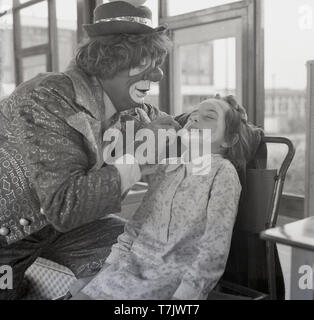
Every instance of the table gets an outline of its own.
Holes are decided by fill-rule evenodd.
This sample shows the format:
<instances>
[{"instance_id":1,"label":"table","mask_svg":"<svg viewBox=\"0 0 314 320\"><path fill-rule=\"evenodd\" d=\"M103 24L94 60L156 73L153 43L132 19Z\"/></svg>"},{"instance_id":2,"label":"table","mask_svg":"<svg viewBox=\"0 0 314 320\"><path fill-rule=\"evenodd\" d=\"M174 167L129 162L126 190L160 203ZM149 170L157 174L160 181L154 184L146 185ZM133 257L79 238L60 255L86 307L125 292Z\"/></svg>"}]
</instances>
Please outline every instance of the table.
<instances>
[{"instance_id":1,"label":"table","mask_svg":"<svg viewBox=\"0 0 314 320\"><path fill-rule=\"evenodd\" d=\"M291 300L314 300L314 243L314 217L305 219L285 225L285 226L267 230L261 234L262 239L270 241L287 246L292 247L291 268Z\"/></svg>"}]
</instances>

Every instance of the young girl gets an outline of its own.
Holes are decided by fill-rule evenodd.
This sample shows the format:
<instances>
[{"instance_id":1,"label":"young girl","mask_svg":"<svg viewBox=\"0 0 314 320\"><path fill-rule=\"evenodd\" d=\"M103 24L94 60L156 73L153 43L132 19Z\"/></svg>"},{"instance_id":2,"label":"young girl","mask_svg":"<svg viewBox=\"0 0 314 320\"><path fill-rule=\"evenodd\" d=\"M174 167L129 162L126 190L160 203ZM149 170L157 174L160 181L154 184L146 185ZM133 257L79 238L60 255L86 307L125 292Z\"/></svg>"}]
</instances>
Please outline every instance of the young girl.
<instances>
[{"instance_id":1,"label":"young girl","mask_svg":"<svg viewBox=\"0 0 314 320\"><path fill-rule=\"evenodd\" d=\"M248 124L245 110L230 96L223 99L218 96L201 103L191 115L186 129L211 129L211 154L202 155L202 168L195 168L193 163L173 165L160 165L155 178L139 209L125 227L125 232L118 239L118 243L112 247L112 253L107 259L105 267L81 292L76 298L81 299L112 300L205 300L209 293L217 284L224 272L229 252L234 224L236 219L241 188L236 168L239 169L244 166L260 142L261 132ZM197 170L201 170L202 174L197 174Z\"/></svg>"}]
</instances>

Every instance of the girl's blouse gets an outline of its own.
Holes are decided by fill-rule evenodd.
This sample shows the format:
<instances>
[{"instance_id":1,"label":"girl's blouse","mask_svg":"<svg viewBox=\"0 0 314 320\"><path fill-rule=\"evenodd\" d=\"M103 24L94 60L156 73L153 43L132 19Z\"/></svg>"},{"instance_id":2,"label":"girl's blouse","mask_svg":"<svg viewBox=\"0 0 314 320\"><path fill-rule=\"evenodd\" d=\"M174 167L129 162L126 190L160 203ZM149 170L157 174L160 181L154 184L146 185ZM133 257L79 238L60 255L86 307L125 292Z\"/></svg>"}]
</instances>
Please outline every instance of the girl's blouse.
<instances>
[{"instance_id":1,"label":"girl's blouse","mask_svg":"<svg viewBox=\"0 0 314 320\"><path fill-rule=\"evenodd\" d=\"M108 264L118 263L122 259L130 259L130 263L135 257L157 269L162 265L162 272L167 272L167 268L182 270L182 280L174 295L178 300L203 299L216 285L224 271L230 248L233 229L237 213L241 191L241 187L236 169L230 162L219 155L210 155L203 162L203 167L197 167L190 165L160 165L155 178L151 185L144 199L142 204L133 217L126 225L124 234L119 237L117 244L113 246L111 255L107 259Z\"/></svg>"}]
</instances>

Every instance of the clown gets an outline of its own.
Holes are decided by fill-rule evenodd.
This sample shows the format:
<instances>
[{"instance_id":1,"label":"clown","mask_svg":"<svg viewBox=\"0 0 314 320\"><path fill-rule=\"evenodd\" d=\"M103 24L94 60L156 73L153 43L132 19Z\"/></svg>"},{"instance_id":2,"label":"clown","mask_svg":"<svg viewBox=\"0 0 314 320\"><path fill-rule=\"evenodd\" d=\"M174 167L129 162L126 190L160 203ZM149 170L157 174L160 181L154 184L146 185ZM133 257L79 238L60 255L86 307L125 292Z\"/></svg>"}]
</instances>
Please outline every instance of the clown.
<instances>
[{"instance_id":1,"label":"clown","mask_svg":"<svg viewBox=\"0 0 314 320\"><path fill-rule=\"evenodd\" d=\"M119 212L123 195L141 178L141 168L136 164L131 166L109 165L105 164L102 154L103 145L102 140L103 133L111 126L123 121L123 117L130 116L142 127L153 129L179 127L173 118L144 103L152 82L159 82L162 77L161 66L167 54L169 43L164 27L151 28L151 11L143 5L145 1L112 1L95 9L95 23L84 26L89 38L80 47L74 60L66 72L41 74L18 87L12 95L0 103L0 162L1 181L4 187L0 189L0 236L1 264L12 266L14 278L14 291L0 291L0 300L21 298L24 288L23 281L25 270L40 256L69 267L78 278L92 276L100 270L117 236L123 232L122 224L107 217L111 214Z\"/></svg>"}]
</instances>

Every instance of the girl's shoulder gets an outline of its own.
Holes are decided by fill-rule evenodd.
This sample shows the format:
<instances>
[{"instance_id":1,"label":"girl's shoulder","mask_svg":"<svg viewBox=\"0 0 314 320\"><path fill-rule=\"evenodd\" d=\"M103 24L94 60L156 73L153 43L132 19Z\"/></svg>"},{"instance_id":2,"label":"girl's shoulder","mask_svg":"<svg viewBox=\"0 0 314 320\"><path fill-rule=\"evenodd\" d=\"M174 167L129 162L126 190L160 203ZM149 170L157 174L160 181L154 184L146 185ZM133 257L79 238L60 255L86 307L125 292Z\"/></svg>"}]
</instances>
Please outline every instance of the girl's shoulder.
<instances>
[{"instance_id":1,"label":"girl's shoulder","mask_svg":"<svg viewBox=\"0 0 314 320\"><path fill-rule=\"evenodd\" d=\"M234 166L231 162L231 161L227 159L220 155L217 155L213 154L211 158L212 158L212 165L216 167L220 170L220 169L225 168L223 169L233 170L237 171L236 170Z\"/></svg>"},{"instance_id":2,"label":"girl's shoulder","mask_svg":"<svg viewBox=\"0 0 314 320\"><path fill-rule=\"evenodd\" d=\"M229 160L222 157L218 158L217 159L217 171L218 175L236 183L240 185L240 182L239 175L235 167Z\"/></svg>"}]
</instances>

